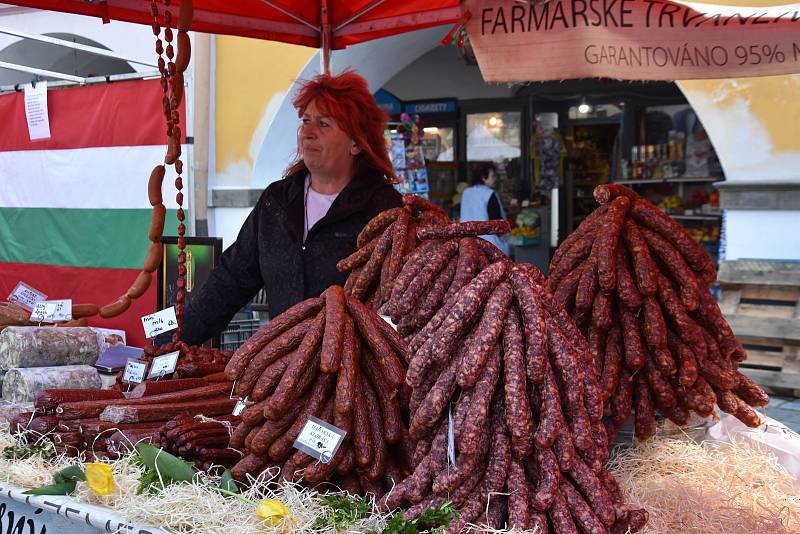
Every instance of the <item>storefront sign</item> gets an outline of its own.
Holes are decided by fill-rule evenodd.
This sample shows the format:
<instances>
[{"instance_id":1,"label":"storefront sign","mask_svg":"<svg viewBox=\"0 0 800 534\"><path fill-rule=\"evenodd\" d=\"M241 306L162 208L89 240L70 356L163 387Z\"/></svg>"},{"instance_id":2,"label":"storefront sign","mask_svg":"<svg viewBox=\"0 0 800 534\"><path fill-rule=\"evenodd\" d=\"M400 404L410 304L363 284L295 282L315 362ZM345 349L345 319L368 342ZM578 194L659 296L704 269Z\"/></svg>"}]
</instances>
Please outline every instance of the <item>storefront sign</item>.
<instances>
[{"instance_id":1,"label":"storefront sign","mask_svg":"<svg viewBox=\"0 0 800 534\"><path fill-rule=\"evenodd\" d=\"M456 110L456 100L445 100L443 101L431 101L406 103L404 106L404 112L411 114L449 113L454 113Z\"/></svg>"},{"instance_id":2,"label":"storefront sign","mask_svg":"<svg viewBox=\"0 0 800 534\"><path fill-rule=\"evenodd\" d=\"M401 113L402 105L401 101L387 91L380 89L374 95L377 105L389 116L399 115Z\"/></svg>"},{"instance_id":3,"label":"storefront sign","mask_svg":"<svg viewBox=\"0 0 800 534\"><path fill-rule=\"evenodd\" d=\"M523 4L501 0L465 0L461 5L472 14L467 26L470 42L486 82L516 82L598 77L632 80L708 79L800 73L800 4L766 7L739 7L664 0L532 0Z\"/></svg>"}]
</instances>

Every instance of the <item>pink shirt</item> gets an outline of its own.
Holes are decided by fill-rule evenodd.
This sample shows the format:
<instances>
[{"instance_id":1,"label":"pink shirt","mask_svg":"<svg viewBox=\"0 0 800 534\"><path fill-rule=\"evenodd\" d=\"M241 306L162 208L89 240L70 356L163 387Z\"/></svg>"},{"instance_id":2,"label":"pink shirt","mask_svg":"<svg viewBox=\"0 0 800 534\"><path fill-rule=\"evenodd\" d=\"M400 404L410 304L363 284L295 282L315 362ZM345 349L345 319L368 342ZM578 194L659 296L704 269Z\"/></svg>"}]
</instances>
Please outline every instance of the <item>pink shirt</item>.
<instances>
[{"instance_id":1,"label":"pink shirt","mask_svg":"<svg viewBox=\"0 0 800 534\"><path fill-rule=\"evenodd\" d=\"M305 220L303 240L305 241L309 231L318 221L324 217L339 193L326 195L316 192L310 185L308 176L305 181L306 198L305 205Z\"/></svg>"}]
</instances>

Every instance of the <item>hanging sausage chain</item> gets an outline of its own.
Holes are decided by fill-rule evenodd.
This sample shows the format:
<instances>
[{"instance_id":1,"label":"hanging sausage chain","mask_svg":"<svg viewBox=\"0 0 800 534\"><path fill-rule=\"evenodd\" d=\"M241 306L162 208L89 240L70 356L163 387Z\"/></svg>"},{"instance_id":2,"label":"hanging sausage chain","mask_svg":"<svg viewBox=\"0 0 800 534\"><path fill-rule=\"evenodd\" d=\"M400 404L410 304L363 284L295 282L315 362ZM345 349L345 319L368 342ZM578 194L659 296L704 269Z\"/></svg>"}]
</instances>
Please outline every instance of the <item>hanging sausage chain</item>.
<instances>
[{"instance_id":1,"label":"hanging sausage chain","mask_svg":"<svg viewBox=\"0 0 800 534\"><path fill-rule=\"evenodd\" d=\"M178 266L176 315L178 327L173 336L173 342L179 342L182 332L186 282L185 225L185 213L182 206L184 200L182 174L181 145L180 106L184 96L184 74L191 56L191 46L188 32L193 15L192 0L181 0L177 22L167 8L162 15L164 40L160 38L162 27L159 21L159 10L157 2L153 0L150 5L153 18L152 29L156 39L155 47L161 79L163 111L166 123L167 149L163 165L157 165L152 171L148 181L148 198L152 207L151 223L148 235L150 242L141 271L127 291L115 300L99 309L95 304L73 305L73 318L78 319L90 317L99 314L103 318L112 318L125 312L134 300L142 296L150 286L152 278L162 259L162 238L167 210L162 199L162 183L166 173L166 165L174 165L177 175L175 180L178 223ZM177 29L177 54L173 45L173 26ZM163 0L164 7L169 7L172 0Z\"/></svg>"}]
</instances>

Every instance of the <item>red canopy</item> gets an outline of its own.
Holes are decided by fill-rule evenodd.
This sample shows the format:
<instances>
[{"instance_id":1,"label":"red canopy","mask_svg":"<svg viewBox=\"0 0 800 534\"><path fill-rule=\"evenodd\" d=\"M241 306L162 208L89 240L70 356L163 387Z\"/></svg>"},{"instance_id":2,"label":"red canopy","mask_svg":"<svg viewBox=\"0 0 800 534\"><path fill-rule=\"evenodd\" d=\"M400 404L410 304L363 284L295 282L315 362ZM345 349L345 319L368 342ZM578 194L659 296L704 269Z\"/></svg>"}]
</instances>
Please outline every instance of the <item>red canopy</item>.
<instances>
[{"instance_id":1,"label":"red canopy","mask_svg":"<svg viewBox=\"0 0 800 534\"><path fill-rule=\"evenodd\" d=\"M434 26L457 22L461 17L459 0L193 0L194 16L191 30L208 33L236 35L322 48L323 15L326 11L331 37L331 48L338 49L361 42ZM117 20L150 25L152 21L149 0L116 0L98 1L76 0L2 0L6 3L37 8L99 17L104 20ZM180 0L172 0L173 14L177 15ZM159 4L159 10L164 11L163 0Z\"/></svg>"}]
</instances>

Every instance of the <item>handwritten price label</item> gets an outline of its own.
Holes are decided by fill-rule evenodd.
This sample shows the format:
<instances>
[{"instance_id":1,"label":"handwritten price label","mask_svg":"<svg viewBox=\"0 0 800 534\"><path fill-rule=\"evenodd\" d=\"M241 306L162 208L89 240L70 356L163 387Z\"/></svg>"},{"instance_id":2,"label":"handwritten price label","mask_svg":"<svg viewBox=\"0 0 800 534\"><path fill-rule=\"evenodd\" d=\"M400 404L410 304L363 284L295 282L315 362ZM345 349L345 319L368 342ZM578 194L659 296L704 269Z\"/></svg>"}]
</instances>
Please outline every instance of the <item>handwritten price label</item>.
<instances>
[{"instance_id":1,"label":"handwritten price label","mask_svg":"<svg viewBox=\"0 0 800 534\"><path fill-rule=\"evenodd\" d=\"M34 322L60 322L72 320L72 303L71 299L65 299L61 300L57 300L37 302L34 307L30 320Z\"/></svg>"},{"instance_id":2,"label":"handwritten price label","mask_svg":"<svg viewBox=\"0 0 800 534\"><path fill-rule=\"evenodd\" d=\"M142 324L147 338L153 338L159 334L173 330L177 328L177 322L174 305L165 309L141 318Z\"/></svg>"},{"instance_id":3,"label":"handwritten price label","mask_svg":"<svg viewBox=\"0 0 800 534\"><path fill-rule=\"evenodd\" d=\"M14 302L18 304L29 311L33 311L37 302L47 301L47 295L23 282L20 281L8 297L8 302Z\"/></svg>"},{"instance_id":4,"label":"handwritten price label","mask_svg":"<svg viewBox=\"0 0 800 534\"><path fill-rule=\"evenodd\" d=\"M147 378L159 377L171 373L175 370L180 351L176 351L154 358Z\"/></svg>"},{"instance_id":5,"label":"handwritten price label","mask_svg":"<svg viewBox=\"0 0 800 534\"><path fill-rule=\"evenodd\" d=\"M144 379L146 367L146 363L133 360L129 360L126 365L123 375L122 381L129 383L141 383Z\"/></svg>"}]
</instances>

